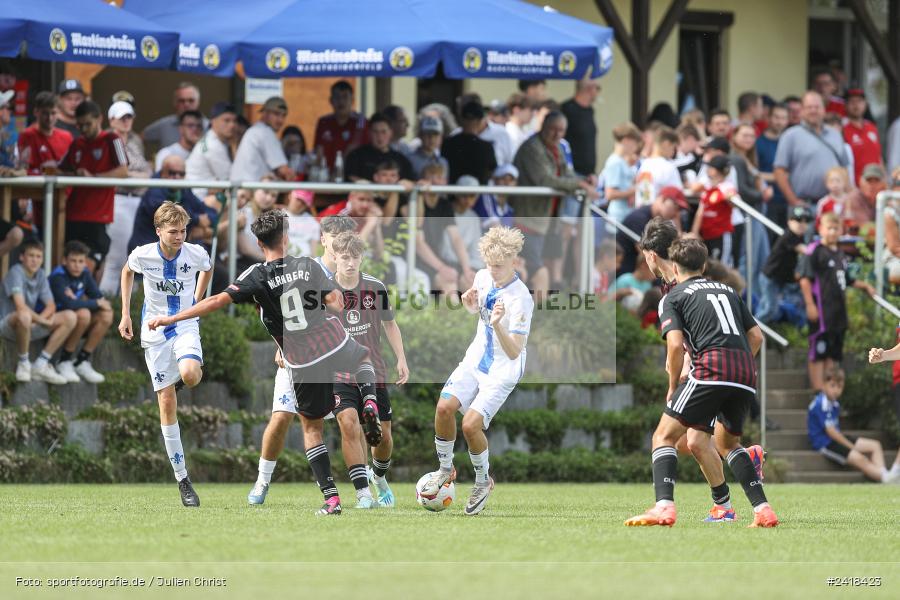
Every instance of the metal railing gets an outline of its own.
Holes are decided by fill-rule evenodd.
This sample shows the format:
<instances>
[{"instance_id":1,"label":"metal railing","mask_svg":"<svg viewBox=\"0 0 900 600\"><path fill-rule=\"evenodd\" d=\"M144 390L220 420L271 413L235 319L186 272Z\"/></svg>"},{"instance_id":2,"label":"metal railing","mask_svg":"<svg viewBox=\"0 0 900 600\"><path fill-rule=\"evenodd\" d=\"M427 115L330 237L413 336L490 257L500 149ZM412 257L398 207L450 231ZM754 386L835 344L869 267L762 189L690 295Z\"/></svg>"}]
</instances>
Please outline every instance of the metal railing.
<instances>
[{"instance_id":1,"label":"metal railing","mask_svg":"<svg viewBox=\"0 0 900 600\"><path fill-rule=\"evenodd\" d=\"M876 279L876 294L883 297L885 284L884 279L884 270L883 266L886 242L885 239L885 209L888 200L895 200L900 199L900 192L890 191L882 191L876 195L876 223L874 257L874 267Z\"/></svg>"}]
</instances>

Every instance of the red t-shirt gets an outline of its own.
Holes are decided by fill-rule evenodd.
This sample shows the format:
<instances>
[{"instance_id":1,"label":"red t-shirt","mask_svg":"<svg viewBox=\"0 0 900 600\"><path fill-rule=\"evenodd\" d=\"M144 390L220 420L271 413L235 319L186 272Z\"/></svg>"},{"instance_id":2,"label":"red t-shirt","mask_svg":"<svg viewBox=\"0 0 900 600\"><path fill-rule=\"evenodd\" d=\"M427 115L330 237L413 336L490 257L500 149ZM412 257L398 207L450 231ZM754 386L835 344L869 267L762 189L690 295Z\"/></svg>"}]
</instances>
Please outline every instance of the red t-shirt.
<instances>
[{"instance_id":1,"label":"red t-shirt","mask_svg":"<svg viewBox=\"0 0 900 600\"><path fill-rule=\"evenodd\" d=\"M317 218L321 220L328 216L343 215L348 214L347 208L348 202L347 200L343 200L330 205L318 213Z\"/></svg>"},{"instance_id":2,"label":"red t-shirt","mask_svg":"<svg viewBox=\"0 0 900 600\"><path fill-rule=\"evenodd\" d=\"M838 96L831 96L828 101L825 108L825 113L836 113L842 117L846 116L846 103L844 99Z\"/></svg>"},{"instance_id":3,"label":"red t-shirt","mask_svg":"<svg viewBox=\"0 0 900 600\"><path fill-rule=\"evenodd\" d=\"M702 239L707 240L717 239L734 230L731 219L732 213L732 206L723 192L717 186L705 191L701 199L701 203L704 210L700 226L700 235Z\"/></svg>"},{"instance_id":4,"label":"red t-shirt","mask_svg":"<svg viewBox=\"0 0 900 600\"><path fill-rule=\"evenodd\" d=\"M43 134L35 124L24 130L20 135L18 141L19 154L24 160L27 152L27 168L29 174L41 174L41 165L49 161L54 161L57 165L61 163L73 141L73 136L69 132L55 127L49 137Z\"/></svg>"},{"instance_id":5,"label":"red t-shirt","mask_svg":"<svg viewBox=\"0 0 900 600\"><path fill-rule=\"evenodd\" d=\"M892 365L893 383L894 386L900 384L900 361L894 361ZM897 340L900 344L900 325L898 325L897 330Z\"/></svg>"},{"instance_id":6,"label":"red t-shirt","mask_svg":"<svg viewBox=\"0 0 900 600\"><path fill-rule=\"evenodd\" d=\"M74 141L63 161L62 170L73 172L82 167L93 174L104 173L128 163L124 145L118 135L108 131L102 131L96 137L90 140L82 136ZM67 221L107 223L113 222L115 187L75 187L68 198L67 211Z\"/></svg>"},{"instance_id":7,"label":"red t-shirt","mask_svg":"<svg viewBox=\"0 0 900 600\"><path fill-rule=\"evenodd\" d=\"M322 147L329 168L333 168L337 151L341 151L345 160L349 152L359 146L369 143L368 128L365 117L357 113L352 113L349 119L343 126L338 123L334 114L325 115L318 120L315 132L314 147Z\"/></svg>"},{"instance_id":8,"label":"red t-shirt","mask_svg":"<svg viewBox=\"0 0 900 600\"><path fill-rule=\"evenodd\" d=\"M857 184L865 166L872 163L881 164L882 147L879 139L877 127L869 121L863 121L862 127L858 127L851 122L846 123L843 130L845 140L851 147L854 159L854 182Z\"/></svg>"}]
</instances>

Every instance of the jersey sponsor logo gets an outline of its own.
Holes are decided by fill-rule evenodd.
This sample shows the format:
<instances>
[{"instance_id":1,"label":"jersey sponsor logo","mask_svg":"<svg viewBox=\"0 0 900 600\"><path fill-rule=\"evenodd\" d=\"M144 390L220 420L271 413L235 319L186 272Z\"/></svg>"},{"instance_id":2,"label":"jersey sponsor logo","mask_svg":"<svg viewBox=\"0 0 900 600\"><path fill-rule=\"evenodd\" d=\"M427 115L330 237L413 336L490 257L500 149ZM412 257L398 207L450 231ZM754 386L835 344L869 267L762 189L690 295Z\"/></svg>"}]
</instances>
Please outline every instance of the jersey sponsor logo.
<instances>
[{"instance_id":1,"label":"jersey sponsor logo","mask_svg":"<svg viewBox=\"0 0 900 600\"><path fill-rule=\"evenodd\" d=\"M146 36L142 38L140 47L142 56L149 62L154 62L160 57L160 47L158 42L154 36Z\"/></svg>"},{"instance_id":2,"label":"jersey sponsor logo","mask_svg":"<svg viewBox=\"0 0 900 600\"><path fill-rule=\"evenodd\" d=\"M561 74L568 75L572 74L575 70L577 62L575 55L570 51L565 51L560 54L558 62L558 68Z\"/></svg>"},{"instance_id":3,"label":"jersey sponsor logo","mask_svg":"<svg viewBox=\"0 0 900 600\"><path fill-rule=\"evenodd\" d=\"M68 41L65 32L61 29L55 28L50 31L49 43L51 50L56 54L64 54L68 47Z\"/></svg>"},{"instance_id":4,"label":"jersey sponsor logo","mask_svg":"<svg viewBox=\"0 0 900 600\"><path fill-rule=\"evenodd\" d=\"M290 66L290 57L286 49L279 47L273 47L266 54L265 61L267 68L271 71L277 73L284 72Z\"/></svg>"},{"instance_id":5,"label":"jersey sponsor logo","mask_svg":"<svg viewBox=\"0 0 900 600\"><path fill-rule=\"evenodd\" d=\"M409 47L401 46L392 50L389 56L389 61L392 68L396 71L405 71L411 68L414 63L414 52Z\"/></svg>"},{"instance_id":6,"label":"jersey sponsor logo","mask_svg":"<svg viewBox=\"0 0 900 600\"><path fill-rule=\"evenodd\" d=\"M103 152L103 148L93 148L91 152L92 155L95 160L100 160L102 156Z\"/></svg>"},{"instance_id":7,"label":"jersey sponsor logo","mask_svg":"<svg viewBox=\"0 0 900 600\"><path fill-rule=\"evenodd\" d=\"M82 154L81 150L76 150L74 156L74 160L76 164L80 163L81 162Z\"/></svg>"},{"instance_id":8,"label":"jersey sponsor logo","mask_svg":"<svg viewBox=\"0 0 900 600\"><path fill-rule=\"evenodd\" d=\"M483 63L483 57L481 52L478 48L470 47L465 52L463 56L463 66L465 70L471 73L476 73L481 70Z\"/></svg>"},{"instance_id":9,"label":"jersey sponsor logo","mask_svg":"<svg viewBox=\"0 0 900 600\"><path fill-rule=\"evenodd\" d=\"M164 292L174 296L184 291L184 283L177 280L167 279L156 283L156 287L157 291Z\"/></svg>"},{"instance_id":10,"label":"jersey sponsor logo","mask_svg":"<svg viewBox=\"0 0 900 600\"><path fill-rule=\"evenodd\" d=\"M347 321L352 325L359 323L360 319L360 313L356 310L351 310L347 312Z\"/></svg>"},{"instance_id":11,"label":"jersey sponsor logo","mask_svg":"<svg viewBox=\"0 0 900 600\"><path fill-rule=\"evenodd\" d=\"M214 44L209 44L204 48L202 62L205 67L210 70L215 70L221 63L221 55L218 46Z\"/></svg>"},{"instance_id":12,"label":"jersey sponsor logo","mask_svg":"<svg viewBox=\"0 0 900 600\"><path fill-rule=\"evenodd\" d=\"M669 319L667 319L662 323L661 327L664 328L671 324L672 320L670 317Z\"/></svg>"}]
</instances>

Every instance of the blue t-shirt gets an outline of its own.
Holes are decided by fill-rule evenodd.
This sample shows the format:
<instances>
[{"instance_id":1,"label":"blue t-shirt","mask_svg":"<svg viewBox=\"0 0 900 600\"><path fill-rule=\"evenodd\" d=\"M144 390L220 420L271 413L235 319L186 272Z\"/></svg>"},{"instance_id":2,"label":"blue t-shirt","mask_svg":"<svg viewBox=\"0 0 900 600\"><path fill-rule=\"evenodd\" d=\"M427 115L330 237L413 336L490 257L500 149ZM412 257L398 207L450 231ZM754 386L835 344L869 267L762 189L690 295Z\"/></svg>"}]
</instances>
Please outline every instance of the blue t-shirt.
<instances>
[{"instance_id":1,"label":"blue t-shirt","mask_svg":"<svg viewBox=\"0 0 900 600\"><path fill-rule=\"evenodd\" d=\"M611 293L619 289L625 289L630 288L638 291L643 294L650 290L653 286L653 282L638 279L633 273L624 273L616 278L615 283L607 290Z\"/></svg>"},{"instance_id":2,"label":"blue t-shirt","mask_svg":"<svg viewBox=\"0 0 900 600\"><path fill-rule=\"evenodd\" d=\"M756 141L756 148L759 167L759 171L766 173L772 173L774 170L774 161L778 144L778 139L769 139L764 135L760 135ZM778 185L772 184L773 190L773 196L770 202L785 202L785 199Z\"/></svg>"},{"instance_id":3,"label":"blue t-shirt","mask_svg":"<svg viewBox=\"0 0 900 600\"><path fill-rule=\"evenodd\" d=\"M492 194L481 194L473 208L474 212L481 218L481 222L482 228L486 230L498 225L508 227L513 227L513 219L514 211L508 202L502 206L498 203L496 195Z\"/></svg>"},{"instance_id":4,"label":"blue t-shirt","mask_svg":"<svg viewBox=\"0 0 900 600\"><path fill-rule=\"evenodd\" d=\"M18 134L14 122L10 122L7 126L0 130L0 166L13 168L17 167L17 148Z\"/></svg>"},{"instance_id":5,"label":"blue t-shirt","mask_svg":"<svg viewBox=\"0 0 900 600\"><path fill-rule=\"evenodd\" d=\"M827 446L832 440L825 430L827 426L840 430L839 423L840 406L838 400L831 402L823 392L819 392L809 405L807 424L810 443L816 451Z\"/></svg>"},{"instance_id":6,"label":"blue t-shirt","mask_svg":"<svg viewBox=\"0 0 900 600\"><path fill-rule=\"evenodd\" d=\"M637 171L637 165L629 165L625 159L617 154L613 153L607 159L602 173L605 186L619 190L626 190L634 186L634 181Z\"/></svg>"}]
</instances>

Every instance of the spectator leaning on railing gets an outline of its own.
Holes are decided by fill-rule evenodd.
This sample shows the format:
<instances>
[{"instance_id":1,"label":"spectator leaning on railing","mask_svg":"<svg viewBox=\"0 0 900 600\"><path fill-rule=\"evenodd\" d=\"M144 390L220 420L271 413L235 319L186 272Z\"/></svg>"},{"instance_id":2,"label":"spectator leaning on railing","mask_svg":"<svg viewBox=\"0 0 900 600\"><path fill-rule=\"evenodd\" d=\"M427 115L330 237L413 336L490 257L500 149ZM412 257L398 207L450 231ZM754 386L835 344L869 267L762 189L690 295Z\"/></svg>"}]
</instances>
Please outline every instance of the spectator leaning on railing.
<instances>
[{"instance_id":1,"label":"spectator leaning on railing","mask_svg":"<svg viewBox=\"0 0 900 600\"><path fill-rule=\"evenodd\" d=\"M297 176L289 166L282 146L276 134L283 126L288 113L288 106L284 98L273 96L266 100L261 110L260 120L247 130L240 143L231 169L230 178L235 181L259 181L266 175L273 174L282 180L293 181Z\"/></svg>"},{"instance_id":2,"label":"spectator leaning on railing","mask_svg":"<svg viewBox=\"0 0 900 600\"><path fill-rule=\"evenodd\" d=\"M446 159L441 156L441 147L443 140L443 124L439 118L431 116L425 116L420 121L418 130L420 143L416 149L405 155L411 164L415 178L420 178L425 165L432 163L438 163L444 165L445 171L450 170Z\"/></svg>"},{"instance_id":3,"label":"spectator leaning on railing","mask_svg":"<svg viewBox=\"0 0 900 600\"><path fill-rule=\"evenodd\" d=\"M55 126L58 112L58 97L51 92L44 91L38 93L35 97L32 111L36 121L31 126L25 129L19 137L18 143L20 160L20 165L27 169L29 174L35 175L43 172L56 173L72 142L73 138L71 134Z\"/></svg>"},{"instance_id":4,"label":"spectator leaning on railing","mask_svg":"<svg viewBox=\"0 0 900 600\"><path fill-rule=\"evenodd\" d=\"M485 117L483 106L478 101L470 101L463 105L460 111L461 125L461 130L443 141L441 153L449 165L449 180L454 181L463 175L472 175L482 184L486 184L495 169L498 165L492 144L479 137Z\"/></svg>"},{"instance_id":5,"label":"spectator leaning on railing","mask_svg":"<svg viewBox=\"0 0 900 600\"><path fill-rule=\"evenodd\" d=\"M369 132L370 142L355 149L346 157L345 170L347 178L353 181L362 179L371 181L378 165L389 160L398 164L401 180L412 180L416 178L409 160L400 152L391 148L392 132L389 120L382 113L374 113L369 120Z\"/></svg>"},{"instance_id":6,"label":"spectator leaning on railing","mask_svg":"<svg viewBox=\"0 0 900 600\"><path fill-rule=\"evenodd\" d=\"M176 155L186 160L203 134L203 115L198 111L190 110L182 113L179 117L179 130L180 136L178 141L159 150L156 155L154 161L154 170L158 172L161 169L163 160L168 156L172 155Z\"/></svg>"},{"instance_id":7,"label":"spectator leaning on railing","mask_svg":"<svg viewBox=\"0 0 900 600\"><path fill-rule=\"evenodd\" d=\"M231 144L235 136L237 113L236 108L231 104L224 102L220 102L215 104L210 112L210 128L194 147L186 162L186 180L212 180L227 181L230 176L233 156L231 149ZM194 188L193 193L203 200L209 191L205 188Z\"/></svg>"}]
</instances>

